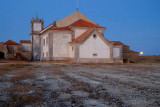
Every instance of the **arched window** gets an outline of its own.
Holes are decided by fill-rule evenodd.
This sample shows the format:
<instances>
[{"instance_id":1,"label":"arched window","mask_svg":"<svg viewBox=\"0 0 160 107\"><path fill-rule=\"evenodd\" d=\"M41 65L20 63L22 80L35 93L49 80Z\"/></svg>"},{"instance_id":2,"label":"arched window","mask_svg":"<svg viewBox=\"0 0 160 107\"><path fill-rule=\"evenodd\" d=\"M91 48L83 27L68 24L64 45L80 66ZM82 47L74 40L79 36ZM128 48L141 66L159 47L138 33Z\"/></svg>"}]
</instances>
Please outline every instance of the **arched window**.
<instances>
[{"instance_id":1,"label":"arched window","mask_svg":"<svg viewBox=\"0 0 160 107\"><path fill-rule=\"evenodd\" d=\"M98 36L95 34L92 36L95 38Z\"/></svg>"},{"instance_id":2,"label":"arched window","mask_svg":"<svg viewBox=\"0 0 160 107\"><path fill-rule=\"evenodd\" d=\"M43 52L43 56L44 58L44 54Z\"/></svg>"},{"instance_id":3,"label":"arched window","mask_svg":"<svg viewBox=\"0 0 160 107\"><path fill-rule=\"evenodd\" d=\"M44 42L44 47L45 45L45 38L43 44Z\"/></svg>"}]
</instances>

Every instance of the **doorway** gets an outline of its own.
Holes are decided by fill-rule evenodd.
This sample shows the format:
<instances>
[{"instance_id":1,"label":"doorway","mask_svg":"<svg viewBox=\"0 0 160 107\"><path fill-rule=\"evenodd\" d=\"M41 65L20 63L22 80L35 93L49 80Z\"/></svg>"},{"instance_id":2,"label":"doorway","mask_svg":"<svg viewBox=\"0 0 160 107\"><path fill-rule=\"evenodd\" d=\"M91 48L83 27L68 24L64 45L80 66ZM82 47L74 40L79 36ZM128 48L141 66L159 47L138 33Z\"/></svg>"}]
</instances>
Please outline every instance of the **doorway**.
<instances>
[{"instance_id":1,"label":"doorway","mask_svg":"<svg viewBox=\"0 0 160 107\"><path fill-rule=\"evenodd\" d=\"M0 59L4 59L4 53L2 52L0 52Z\"/></svg>"}]
</instances>

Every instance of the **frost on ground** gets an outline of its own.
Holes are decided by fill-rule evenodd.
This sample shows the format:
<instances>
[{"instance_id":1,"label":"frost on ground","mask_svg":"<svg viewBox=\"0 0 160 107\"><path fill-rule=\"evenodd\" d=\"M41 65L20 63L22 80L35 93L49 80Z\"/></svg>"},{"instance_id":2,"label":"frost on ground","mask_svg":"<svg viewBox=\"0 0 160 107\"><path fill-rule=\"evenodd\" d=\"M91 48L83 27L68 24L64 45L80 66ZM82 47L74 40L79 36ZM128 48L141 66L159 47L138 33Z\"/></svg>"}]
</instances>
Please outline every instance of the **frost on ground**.
<instances>
[{"instance_id":1,"label":"frost on ground","mask_svg":"<svg viewBox=\"0 0 160 107\"><path fill-rule=\"evenodd\" d=\"M68 107L72 106L74 107L85 106L89 107L93 106L98 107L112 106L116 107L145 106L160 106L160 64L140 64L118 65L112 65L96 64L98 65L90 64L63 64L41 63L27 63L25 64L0 64L0 106L24 106L29 107L35 106L39 107L50 106L64 106Z\"/></svg>"}]
</instances>

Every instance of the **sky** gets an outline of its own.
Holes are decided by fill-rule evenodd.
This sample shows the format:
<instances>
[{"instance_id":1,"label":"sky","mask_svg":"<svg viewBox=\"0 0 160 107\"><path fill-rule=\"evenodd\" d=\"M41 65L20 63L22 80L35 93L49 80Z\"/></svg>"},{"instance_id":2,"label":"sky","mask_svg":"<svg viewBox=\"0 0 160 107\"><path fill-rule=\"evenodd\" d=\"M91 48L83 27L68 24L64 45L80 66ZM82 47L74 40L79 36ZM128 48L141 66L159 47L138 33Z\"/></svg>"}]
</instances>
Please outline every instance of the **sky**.
<instances>
[{"instance_id":1,"label":"sky","mask_svg":"<svg viewBox=\"0 0 160 107\"><path fill-rule=\"evenodd\" d=\"M160 55L160 0L79 0L79 11L86 16L101 26L108 28L105 31L105 36L108 40L113 41L120 41L127 45L129 45L132 50L140 52L143 51L145 55ZM45 27L54 22L54 20L59 20L75 12L77 7L77 0L0 0L0 43L8 40L12 40L18 42L21 40L30 40L30 24L31 18L36 16L36 12L39 18L43 17L44 21L44 25Z\"/></svg>"}]
</instances>

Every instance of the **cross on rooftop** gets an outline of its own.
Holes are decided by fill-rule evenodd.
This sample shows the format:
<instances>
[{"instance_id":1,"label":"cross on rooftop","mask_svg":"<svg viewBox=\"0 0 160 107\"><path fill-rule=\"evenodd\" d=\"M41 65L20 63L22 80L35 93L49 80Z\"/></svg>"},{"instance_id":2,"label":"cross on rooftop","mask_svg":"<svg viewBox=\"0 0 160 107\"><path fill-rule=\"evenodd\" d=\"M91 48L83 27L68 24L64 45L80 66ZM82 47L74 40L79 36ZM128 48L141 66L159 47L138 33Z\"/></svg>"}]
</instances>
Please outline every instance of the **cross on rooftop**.
<instances>
[{"instance_id":1,"label":"cross on rooftop","mask_svg":"<svg viewBox=\"0 0 160 107\"><path fill-rule=\"evenodd\" d=\"M77 0L77 10L78 12L79 4L79 0Z\"/></svg>"}]
</instances>

